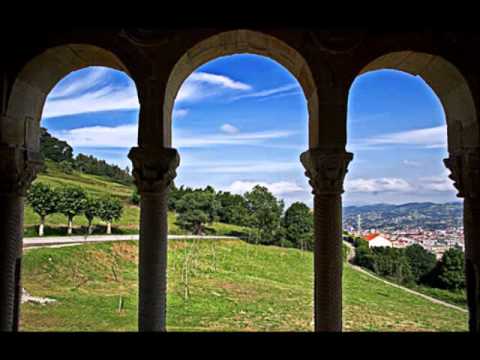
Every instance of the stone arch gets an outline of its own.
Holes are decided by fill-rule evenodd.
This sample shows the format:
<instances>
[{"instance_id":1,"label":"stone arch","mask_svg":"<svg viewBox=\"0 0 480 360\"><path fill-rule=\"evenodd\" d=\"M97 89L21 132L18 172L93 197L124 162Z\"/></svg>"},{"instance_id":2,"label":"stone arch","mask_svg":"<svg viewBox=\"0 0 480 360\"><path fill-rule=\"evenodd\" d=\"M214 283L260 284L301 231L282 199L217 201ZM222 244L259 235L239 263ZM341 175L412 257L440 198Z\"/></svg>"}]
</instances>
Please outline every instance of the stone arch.
<instances>
[{"instance_id":1,"label":"stone arch","mask_svg":"<svg viewBox=\"0 0 480 360\"><path fill-rule=\"evenodd\" d=\"M438 97L444 108L447 125L448 151L454 152L465 147L474 147L479 145L479 128L474 100L467 81L458 69L451 63L439 56L415 51L398 51L381 56L372 61L361 70L359 76L368 72L383 69L390 69L402 71L414 75L418 75L428 84Z\"/></svg>"},{"instance_id":2,"label":"stone arch","mask_svg":"<svg viewBox=\"0 0 480 360\"><path fill-rule=\"evenodd\" d=\"M129 73L122 61L113 53L97 46L85 44L70 44L47 49L28 62L21 70L15 79L11 89L7 104L6 112L2 119L0 130L0 142L15 145L25 146L28 150L39 151L39 131L41 117L45 101L49 93L60 80L72 72L90 66L103 66Z\"/></svg>"},{"instance_id":3,"label":"stone arch","mask_svg":"<svg viewBox=\"0 0 480 360\"><path fill-rule=\"evenodd\" d=\"M201 41L187 51L178 61L173 68L168 79L163 107L163 146L171 147L172 119L172 114L175 98L182 84L189 75L202 65L219 57L237 54L248 53L264 56L276 61L287 69L298 81L302 89L307 102L309 117L309 143L311 148L318 145L317 130L318 107L317 88L311 70L307 62L299 52L280 39L257 31L245 30L234 30L217 34Z\"/></svg>"}]
</instances>

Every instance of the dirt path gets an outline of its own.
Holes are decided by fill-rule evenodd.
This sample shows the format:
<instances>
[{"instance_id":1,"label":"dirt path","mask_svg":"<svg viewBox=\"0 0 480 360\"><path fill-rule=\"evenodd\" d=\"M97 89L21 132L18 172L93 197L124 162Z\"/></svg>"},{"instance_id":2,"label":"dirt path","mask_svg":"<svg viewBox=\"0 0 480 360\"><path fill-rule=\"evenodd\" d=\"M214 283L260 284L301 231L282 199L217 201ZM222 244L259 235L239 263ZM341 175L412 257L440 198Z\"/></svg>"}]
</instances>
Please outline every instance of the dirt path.
<instances>
[{"instance_id":1,"label":"dirt path","mask_svg":"<svg viewBox=\"0 0 480 360\"><path fill-rule=\"evenodd\" d=\"M465 313L468 313L468 310L452 304L443 301L429 296L413 290L394 283L390 282L372 274L369 272L358 266L354 265L350 262L353 258L355 254L353 246L349 243L344 241L344 243L351 249L347 258L348 260L348 265L355 270L367 275L370 277L382 282L388 285L401 289L407 292L418 296L437 304L443 305L447 307L452 308Z\"/></svg>"}]
</instances>

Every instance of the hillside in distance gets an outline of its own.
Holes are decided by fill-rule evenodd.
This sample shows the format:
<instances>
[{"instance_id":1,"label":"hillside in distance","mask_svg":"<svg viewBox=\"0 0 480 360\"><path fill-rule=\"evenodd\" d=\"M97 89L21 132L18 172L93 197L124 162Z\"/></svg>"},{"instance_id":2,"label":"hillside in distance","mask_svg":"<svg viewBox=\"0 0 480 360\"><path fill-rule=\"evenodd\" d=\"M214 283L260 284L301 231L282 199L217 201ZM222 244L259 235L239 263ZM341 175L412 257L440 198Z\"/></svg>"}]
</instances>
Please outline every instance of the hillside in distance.
<instances>
[{"instance_id":1,"label":"hillside in distance","mask_svg":"<svg viewBox=\"0 0 480 360\"><path fill-rule=\"evenodd\" d=\"M379 204L360 206L348 206L343 208L343 223L345 229L353 228L357 228L358 214L361 218L361 228L366 229L397 230L417 228L422 228L425 230L443 230L450 227L459 227L463 226L463 202L453 202L440 204L428 202L422 203L408 203L399 205L385 204Z\"/></svg>"}]
</instances>

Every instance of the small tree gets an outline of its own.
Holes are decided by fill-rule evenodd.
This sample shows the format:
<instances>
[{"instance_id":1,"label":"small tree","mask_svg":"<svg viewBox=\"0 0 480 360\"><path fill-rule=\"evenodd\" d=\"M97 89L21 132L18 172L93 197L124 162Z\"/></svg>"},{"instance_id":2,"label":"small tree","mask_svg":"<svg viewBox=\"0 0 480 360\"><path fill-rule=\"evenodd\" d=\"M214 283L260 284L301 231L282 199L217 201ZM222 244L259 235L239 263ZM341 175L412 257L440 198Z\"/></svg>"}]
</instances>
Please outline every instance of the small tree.
<instances>
[{"instance_id":1,"label":"small tree","mask_svg":"<svg viewBox=\"0 0 480 360\"><path fill-rule=\"evenodd\" d=\"M64 214L68 220L68 229L67 233L70 235L72 234L73 224L73 218L78 215L80 215L84 211L87 201L85 192L79 187L72 187L74 186L61 189L58 194L59 198L58 208L60 213Z\"/></svg>"},{"instance_id":2,"label":"small tree","mask_svg":"<svg viewBox=\"0 0 480 360\"><path fill-rule=\"evenodd\" d=\"M58 194L49 185L42 183L34 183L31 187L27 194L27 201L32 207L34 212L40 216L40 223L38 232L39 236L43 236L44 234L45 217L58 211Z\"/></svg>"},{"instance_id":3,"label":"small tree","mask_svg":"<svg viewBox=\"0 0 480 360\"><path fill-rule=\"evenodd\" d=\"M405 254L408 259L414 280L416 283L420 283L424 281L427 275L432 271L436 264L436 258L434 254L428 251L418 244L414 244L405 248Z\"/></svg>"},{"instance_id":4,"label":"small tree","mask_svg":"<svg viewBox=\"0 0 480 360\"><path fill-rule=\"evenodd\" d=\"M464 254L460 249L454 248L450 248L445 252L435 268L432 272L431 279L434 286L445 289L454 290L465 288Z\"/></svg>"},{"instance_id":5,"label":"small tree","mask_svg":"<svg viewBox=\"0 0 480 360\"><path fill-rule=\"evenodd\" d=\"M249 192L245 193L244 197L246 201L247 209L249 213L249 221L251 222L251 226L256 229L256 233L254 237L255 242L259 242L263 244L274 244L278 242L278 235L277 237L284 206L283 201L278 201L276 197L265 187L257 185Z\"/></svg>"},{"instance_id":6,"label":"small tree","mask_svg":"<svg viewBox=\"0 0 480 360\"><path fill-rule=\"evenodd\" d=\"M99 210L100 204L98 198L91 197L87 197L85 206L84 210L84 214L88 222L88 233L89 235L93 233L93 228L92 224L95 217L99 216Z\"/></svg>"},{"instance_id":7,"label":"small tree","mask_svg":"<svg viewBox=\"0 0 480 360\"><path fill-rule=\"evenodd\" d=\"M105 197L100 199L98 209L98 215L103 221L107 222L107 234L111 234L111 225L114 220L118 221L121 217L123 212L123 206L119 199L109 197Z\"/></svg>"},{"instance_id":8,"label":"small tree","mask_svg":"<svg viewBox=\"0 0 480 360\"><path fill-rule=\"evenodd\" d=\"M294 202L286 211L283 220L283 225L285 228L285 234L286 240L294 246L303 250L312 250L313 246L313 215L308 206L300 202Z\"/></svg>"},{"instance_id":9,"label":"small tree","mask_svg":"<svg viewBox=\"0 0 480 360\"><path fill-rule=\"evenodd\" d=\"M215 198L215 193L210 191L197 190L190 193L186 193L176 204L177 218L177 224L182 228L196 235L202 235L205 231L205 224L213 222L217 219L217 212L219 207L219 203Z\"/></svg>"},{"instance_id":10,"label":"small tree","mask_svg":"<svg viewBox=\"0 0 480 360\"><path fill-rule=\"evenodd\" d=\"M140 195L137 188L135 188L131 195L130 200L130 201L133 205L137 205L137 207L140 203Z\"/></svg>"}]
</instances>

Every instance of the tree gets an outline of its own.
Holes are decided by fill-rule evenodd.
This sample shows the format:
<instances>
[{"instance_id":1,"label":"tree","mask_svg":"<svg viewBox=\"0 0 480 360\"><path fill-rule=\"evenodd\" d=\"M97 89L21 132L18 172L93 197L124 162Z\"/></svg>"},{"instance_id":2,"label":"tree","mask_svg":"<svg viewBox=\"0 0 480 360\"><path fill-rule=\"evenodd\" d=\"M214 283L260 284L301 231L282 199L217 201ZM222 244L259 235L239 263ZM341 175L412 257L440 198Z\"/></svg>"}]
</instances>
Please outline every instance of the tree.
<instances>
[{"instance_id":1,"label":"tree","mask_svg":"<svg viewBox=\"0 0 480 360\"><path fill-rule=\"evenodd\" d=\"M86 195L82 188L78 187L70 186L65 188L64 188L59 191L59 201L58 206L59 212L63 214L67 217L68 221L68 234L71 235L73 226L73 218L78 215L79 215L84 211L87 200L86 199Z\"/></svg>"},{"instance_id":2,"label":"tree","mask_svg":"<svg viewBox=\"0 0 480 360\"><path fill-rule=\"evenodd\" d=\"M92 234L93 232L93 228L92 224L95 217L99 215L100 202L99 202L98 198L91 197L87 197L84 210L84 214L88 222L88 234Z\"/></svg>"},{"instance_id":3,"label":"tree","mask_svg":"<svg viewBox=\"0 0 480 360\"><path fill-rule=\"evenodd\" d=\"M217 212L219 208L219 204L215 197L215 193L210 191L197 190L190 193L185 194L181 199L177 201L176 208L178 216L177 217L177 223L180 227L197 235L203 234L205 230L205 224L213 222L217 219Z\"/></svg>"},{"instance_id":4,"label":"tree","mask_svg":"<svg viewBox=\"0 0 480 360\"><path fill-rule=\"evenodd\" d=\"M48 159L56 162L69 161L73 161L73 150L71 146L66 142L52 136L48 132L45 128L41 128L40 141L40 152L44 159Z\"/></svg>"},{"instance_id":5,"label":"tree","mask_svg":"<svg viewBox=\"0 0 480 360\"><path fill-rule=\"evenodd\" d=\"M34 183L31 187L27 194L27 200L33 209L34 212L40 216L40 223L38 232L39 236L43 236L44 234L45 217L58 211L58 196L57 192L48 185L43 183Z\"/></svg>"},{"instance_id":6,"label":"tree","mask_svg":"<svg viewBox=\"0 0 480 360\"><path fill-rule=\"evenodd\" d=\"M137 188L135 188L132 193L130 198L130 202L134 205L140 205L140 196Z\"/></svg>"},{"instance_id":7,"label":"tree","mask_svg":"<svg viewBox=\"0 0 480 360\"><path fill-rule=\"evenodd\" d=\"M277 234L280 227L281 216L283 211L284 205L283 201L278 201L274 195L265 187L257 185L252 190L244 195L249 216L250 225L256 229L255 241L264 244L274 244L278 242L278 238Z\"/></svg>"},{"instance_id":8,"label":"tree","mask_svg":"<svg viewBox=\"0 0 480 360\"><path fill-rule=\"evenodd\" d=\"M436 258L434 254L428 251L418 244L414 244L405 248L405 255L407 256L415 283L421 283L425 281L427 275L433 270L437 263Z\"/></svg>"},{"instance_id":9,"label":"tree","mask_svg":"<svg viewBox=\"0 0 480 360\"><path fill-rule=\"evenodd\" d=\"M385 247L376 247L372 249L374 260L373 268L374 272L381 276L388 277L400 283L405 283L407 284L413 282L414 278L411 270L409 261L405 254L404 249Z\"/></svg>"},{"instance_id":10,"label":"tree","mask_svg":"<svg viewBox=\"0 0 480 360\"><path fill-rule=\"evenodd\" d=\"M285 234L286 240L294 246L303 250L313 250L313 215L309 207L303 203L299 202L294 202L286 211L283 220L283 225L285 229Z\"/></svg>"},{"instance_id":11,"label":"tree","mask_svg":"<svg viewBox=\"0 0 480 360\"><path fill-rule=\"evenodd\" d=\"M104 197L97 202L99 202L98 211L98 215L103 221L107 222L107 234L111 234L111 225L114 220L118 220L121 218L123 211L123 207L122 203L118 199L110 197Z\"/></svg>"},{"instance_id":12,"label":"tree","mask_svg":"<svg viewBox=\"0 0 480 360\"><path fill-rule=\"evenodd\" d=\"M248 213L246 201L241 195L236 194L232 194L229 192L224 192L220 191L216 196L216 198L219 202L219 206L218 215L219 221L229 224L233 224L243 226L248 226Z\"/></svg>"},{"instance_id":13,"label":"tree","mask_svg":"<svg viewBox=\"0 0 480 360\"><path fill-rule=\"evenodd\" d=\"M460 249L454 248L450 248L445 252L430 276L430 281L432 285L440 288L452 290L456 290L465 288L464 254Z\"/></svg>"}]
</instances>

